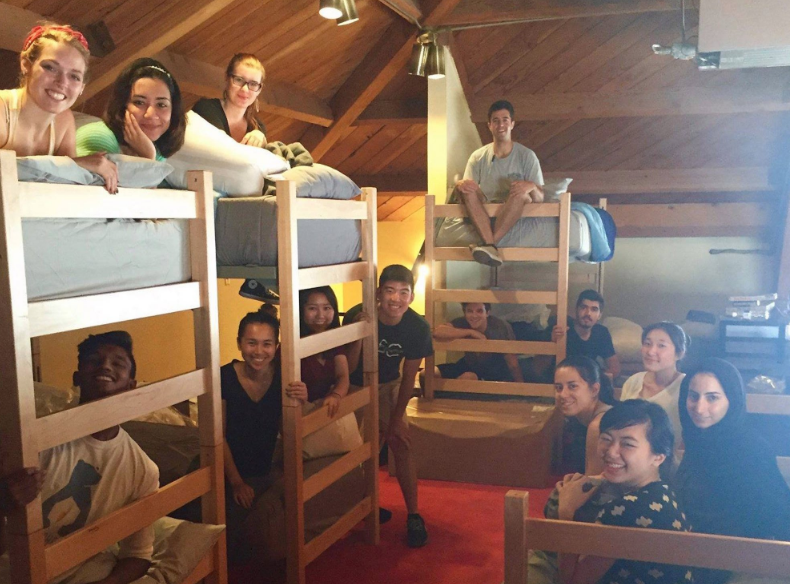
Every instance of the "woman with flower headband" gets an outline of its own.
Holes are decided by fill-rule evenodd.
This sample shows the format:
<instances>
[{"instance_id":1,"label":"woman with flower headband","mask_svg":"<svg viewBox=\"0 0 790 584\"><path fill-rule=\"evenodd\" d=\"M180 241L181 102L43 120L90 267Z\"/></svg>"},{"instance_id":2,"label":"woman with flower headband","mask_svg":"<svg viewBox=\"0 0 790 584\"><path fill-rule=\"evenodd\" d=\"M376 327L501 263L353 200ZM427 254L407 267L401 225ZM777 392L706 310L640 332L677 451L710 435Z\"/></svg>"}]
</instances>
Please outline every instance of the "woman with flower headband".
<instances>
[{"instance_id":1,"label":"woman with flower headband","mask_svg":"<svg viewBox=\"0 0 790 584\"><path fill-rule=\"evenodd\" d=\"M84 155L99 152L120 153L163 161L176 152L183 146L186 121L180 89L174 78L159 61L149 58L140 58L129 64L116 79L103 121L87 124L77 130L77 154Z\"/></svg>"},{"instance_id":2,"label":"woman with flower headband","mask_svg":"<svg viewBox=\"0 0 790 584\"><path fill-rule=\"evenodd\" d=\"M265 77L265 71L263 65L255 55L244 53L238 53L233 56L226 69L226 84L222 99L202 98L193 106L193 111L240 143L257 147L264 147L267 143L265 126L256 116L259 109L258 98L262 90Z\"/></svg>"},{"instance_id":3,"label":"woman with flower headband","mask_svg":"<svg viewBox=\"0 0 790 584\"><path fill-rule=\"evenodd\" d=\"M74 117L70 109L84 89L89 57L88 44L83 35L67 26L44 23L33 28L24 42L20 57L20 88L0 91L0 149L14 150L18 156L49 155L69 156L85 168L104 177L107 191L114 192L117 186L117 168L101 154L76 158Z\"/></svg>"}]
</instances>

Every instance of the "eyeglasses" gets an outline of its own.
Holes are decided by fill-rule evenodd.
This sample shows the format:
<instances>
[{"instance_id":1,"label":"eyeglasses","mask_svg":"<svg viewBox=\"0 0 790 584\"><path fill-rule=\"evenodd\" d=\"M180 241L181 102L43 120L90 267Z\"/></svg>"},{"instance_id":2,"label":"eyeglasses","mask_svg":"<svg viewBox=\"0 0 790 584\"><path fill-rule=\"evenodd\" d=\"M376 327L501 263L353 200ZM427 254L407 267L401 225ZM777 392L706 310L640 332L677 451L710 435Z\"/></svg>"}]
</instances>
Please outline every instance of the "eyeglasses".
<instances>
[{"instance_id":1,"label":"eyeglasses","mask_svg":"<svg viewBox=\"0 0 790 584\"><path fill-rule=\"evenodd\" d=\"M245 78L235 75L231 75L230 78L233 85L237 87L242 88L246 85L250 91L256 92L262 90L262 83L255 81L246 80Z\"/></svg>"}]
</instances>

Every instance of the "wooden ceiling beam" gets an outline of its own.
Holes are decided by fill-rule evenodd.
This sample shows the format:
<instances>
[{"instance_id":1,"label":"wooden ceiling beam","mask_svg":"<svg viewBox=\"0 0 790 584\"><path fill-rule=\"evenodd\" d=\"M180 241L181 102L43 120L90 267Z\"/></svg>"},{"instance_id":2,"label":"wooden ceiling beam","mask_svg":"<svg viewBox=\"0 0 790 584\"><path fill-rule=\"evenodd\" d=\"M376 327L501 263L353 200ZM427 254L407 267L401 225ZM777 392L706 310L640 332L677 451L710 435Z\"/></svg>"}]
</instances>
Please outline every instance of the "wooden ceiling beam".
<instances>
[{"instance_id":1,"label":"wooden ceiling beam","mask_svg":"<svg viewBox=\"0 0 790 584\"><path fill-rule=\"evenodd\" d=\"M43 20L42 16L34 12L18 7L3 3L0 3L0 48L18 53L21 51L24 40L32 28L38 21Z\"/></svg>"},{"instance_id":2,"label":"wooden ceiling beam","mask_svg":"<svg viewBox=\"0 0 790 584\"><path fill-rule=\"evenodd\" d=\"M756 86L731 87L726 89L699 87L645 91L633 91L613 93L565 93L517 94L504 96L500 93L479 94L473 97L471 105L472 118L475 123L485 123L488 106L494 101L506 97L514 104L518 120L585 119L616 117L641 117L685 115L729 114L786 111L790 110L790 100L787 87L778 86L768 87Z\"/></svg>"},{"instance_id":3,"label":"wooden ceiling beam","mask_svg":"<svg viewBox=\"0 0 790 584\"><path fill-rule=\"evenodd\" d=\"M415 0L379 0L380 3L411 23L419 22L422 18L422 12L418 4Z\"/></svg>"},{"instance_id":4,"label":"wooden ceiling beam","mask_svg":"<svg viewBox=\"0 0 790 584\"><path fill-rule=\"evenodd\" d=\"M93 60L91 66L91 79L82 96L81 101L89 99L113 83L119 74L128 63L135 59L159 53L231 4L235 0L172 0L165 3L150 17L150 21L141 33L135 36L133 40L120 45L106 57Z\"/></svg>"},{"instance_id":5,"label":"wooden ceiling beam","mask_svg":"<svg viewBox=\"0 0 790 584\"><path fill-rule=\"evenodd\" d=\"M724 203L720 204L694 204L662 205L656 204L610 205L607 209L616 223L618 237L706 237L729 236L763 236L768 233L772 218L776 211L775 205L768 203Z\"/></svg>"},{"instance_id":6,"label":"wooden ceiling beam","mask_svg":"<svg viewBox=\"0 0 790 584\"><path fill-rule=\"evenodd\" d=\"M427 99L411 99L402 101L388 100L378 100L371 103L362 113L353 125L388 124L427 124Z\"/></svg>"},{"instance_id":7,"label":"wooden ceiling beam","mask_svg":"<svg viewBox=\"0 0 790 584\"><path fill-rule=\"evenodd\" d=\"M483 0L478 2L470 1L462 3L456 10L441 21L442 26L486 25L505 24L509 23L609 16L658 12L679 11L681 3L677 0L630 0L615 2L584 3L572 4L555 2L551 5L516 6L516 2L509 2L507 6L502 6L500 0Z\"/></svg>"},{"instance_id":8,"label":"wooden ceiling beam","mask_svg":"<svg viewBox=\"0 0 790 584\"><path fill-rule=\"evenodd\" d=\"M414 196L424 196L427 192L427 175L423 173L416 173L404 175L381 174L371 175L351 175L352 180L357 184L361 186L369 186L377 188L378 194L385 195Z\"/></svg>"},{"instance_id":9,"label":"wooden ceiling beam","mask_svg":"<svg viewBox=\"0 0 790 584\"><path fill-rule=\"evenodd\" d=\"M543 173L546 181L568 178L574 179L569 188L571 194L588 195L602 195L668 193L774 192L777 187L771 183L769 169L764 167L729 167L725 168L630 170L590 171L561 171Z\"/></svg>"},{"instance_id":10,"label":"wooden ceiling beam","mask_svg":"<svg viewBox=\"0 0 790 584\"><path fill-rule=\"evenodd\" d=\"M327 127L331 125L333 120L331 109L328 104L313 94L294 85L276 81L266 81L261 94L261 110L273 114ZM223 68L167 51L163 51L155 55L165 66L177 80L182 91L205 97L221 97L225 83L225 72Z\"/></svg>"}]
</instances>

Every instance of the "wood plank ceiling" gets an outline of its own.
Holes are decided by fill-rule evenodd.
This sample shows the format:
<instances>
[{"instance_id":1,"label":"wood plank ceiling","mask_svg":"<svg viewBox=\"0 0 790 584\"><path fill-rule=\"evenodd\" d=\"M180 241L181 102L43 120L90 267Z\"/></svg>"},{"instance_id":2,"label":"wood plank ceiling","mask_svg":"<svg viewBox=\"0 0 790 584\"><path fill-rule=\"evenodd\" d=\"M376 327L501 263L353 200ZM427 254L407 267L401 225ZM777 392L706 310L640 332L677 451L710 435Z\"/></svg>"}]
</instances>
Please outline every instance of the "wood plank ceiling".
<instances>
[{"instance_id":1,"label":"wood plank ceiling","mask_svg":"<svg viewBox=\"0 0 790 584\"><path fill-rule=\"evenodd\" d=\"M222 69L235 52L253 52L266 64L268 82L281 85L275 101L292 87L289 103L262 111L270 139L319 147L321 161L380 189L380 220L402 220L420 210L427 181L427 85L425 79L407 75L401 58L417 31L415 19L424 25L460 27L452 33L451 51L463 74L465 93L484 144L490 140L484 113L492 100L505 97L516 104L515 139L536 150L546 173L574 177L580 198L611 194L614 203L743 202L774 202L788 166L788 68L701 72L693 64L651 54L651 43L669 44L680 38L678 0L356 0L360 22L341 28L317 15L318 0L166 0L158 4L142 0L0 0L0 42L4 34L3 11L16 7L78 26L104 19L118 48L106 58L96 60L91 69L101 75L126 62L137 51L164 50L204 71ZM302 99L332 114L322 126L289 113ZM103 109L108 93L100 83L83 109L97 114ZM15 59L4 58L0 64L0 80L7 85L14 79ZM361 84L375 78L376 91L366 93ZM740 176L757 177L754 186L731 178ZM693 35L697 11L686 12ZM185 81L184 85L197 93L202 87ZM187 93L186 101L191 104L199 95ZM495 22L501 26L467 28Z\"/></svg>"}]
</instances>

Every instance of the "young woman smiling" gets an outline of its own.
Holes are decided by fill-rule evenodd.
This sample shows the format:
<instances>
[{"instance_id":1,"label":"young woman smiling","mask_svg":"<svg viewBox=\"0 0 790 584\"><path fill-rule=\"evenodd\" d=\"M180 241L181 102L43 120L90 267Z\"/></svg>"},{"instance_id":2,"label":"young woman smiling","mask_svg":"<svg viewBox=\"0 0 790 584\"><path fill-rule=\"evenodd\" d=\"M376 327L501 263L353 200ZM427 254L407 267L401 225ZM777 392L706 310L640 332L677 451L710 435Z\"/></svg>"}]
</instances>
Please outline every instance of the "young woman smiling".
<instances>
[{"instance_id":1,"label":"young woman smiling","mask_svg":"<svg viewBox=\"0 0 790 584\"><path fill-rule=\"evenodd\" d=\"M678 371L677 364L685 355L689 342L688 337L680 326L673 323L664 321L646 326L642 334L641 354L646 371L634 374L624 383L620 399L624 401L639 398L658 404L666 411L671 421L676 444L679 448L682 441L680 421L678 410L678 397L684 374Z\"/></svg>"},{"instance_id":2,"label":"young woman smiling","mask_svg":"<svg viewBox=\"0 0 790 584\"><path fill-rule=\"evenodd\" d=\"M18 156L51 155L71 157L81 166L103 177L108 191L114 192L117 185L117 170L114 164L100 154L76 158L74 117L70 109L84 90L89 57L88 44L83 35L67 26L48 22L33 28L24 42L20 57L20 88L0 91L0 149L14 150Z\"/></svg>"},{"instance_id":3,"label":"young woman smiling","mask_svg":"<svg viewBox=\"0 0 790 584\"><path fill-rule=\"evenodd\" d=\"M603 463L597 452L601 417L615 404L611 382L607 376L603 375L597 363L588 357L580 355L576 355L567 358L556 367L554 379L556 405L566 417L566 427L563 433L563 472L582 472L588 475L599 474L603 469Z\"/></svg>"},{"instance_id":4,"label":"young woman smiling","mask_svg":"<svg viewBox=\"0 0 790 584\"><path fill-rule=\"evenodd\" d=\"M679 399L680 416L686 450L676 476L676 491L695 529L699 532L752 538L790 540L790 491L778 469L775 456L768 444L747 426L746 400L741 377L736 368L724 360L711 358L704 361L682 381ZM721 571L703 570L695 574L697 584L717 584L724 582L731 574Z\"/></svg>"},{"instance_id":5,"label":"young woman smiling","mask_svg":"<svg viewBox=\"0 0 790 584\"><path fill-rule=\"evenodd\" d=\"M176 81L160 62L149 58L140 58L128 65L116 80L103 122L97 122L85 125L77 130L77 153L81 155L99 152L122 153L134 156L162 161L179 150L183 144L186 122L180 90Z\"/></svg>"}]
</instances>

